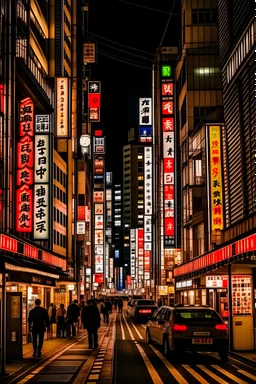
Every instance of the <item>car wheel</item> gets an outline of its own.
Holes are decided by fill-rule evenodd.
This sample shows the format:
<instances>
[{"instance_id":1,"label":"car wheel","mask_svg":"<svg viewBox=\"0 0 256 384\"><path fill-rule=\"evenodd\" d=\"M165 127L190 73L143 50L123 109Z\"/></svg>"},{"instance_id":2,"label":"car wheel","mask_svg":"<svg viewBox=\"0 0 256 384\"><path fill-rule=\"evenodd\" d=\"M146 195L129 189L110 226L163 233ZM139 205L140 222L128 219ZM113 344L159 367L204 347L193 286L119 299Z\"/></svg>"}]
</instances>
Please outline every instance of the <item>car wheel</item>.
<instances>
[{"instance_id":1,"label":"car wheel","mask_svg":"<svg viewBox=\"0 0 256 384\"><path fill-rule=\"evenodd\" d=\"M228 361L228 351L219 351L219 357L221 361L222 362L224 363Z\"/></svg>"},{"instance_id":2,"label":"car wheel","mask_svg":"<svg viewBox=\"0 0 256 384\"><path fill-rule=\"evenodd\" d=\"M167 357L168 357L170 353L169 344L167 337L165 335L163 342L164 356Z\"/></svg>"},{"instance_id":3,"label":"car wheel","mask_svg":"<svg viewBox=\"0 0 256 384\"><path fill-rule=\"evenodd\" d=\"M148 328L146 331L146 340L149 345L151 342L150 332Z\"/></svg>"}]
</instances>

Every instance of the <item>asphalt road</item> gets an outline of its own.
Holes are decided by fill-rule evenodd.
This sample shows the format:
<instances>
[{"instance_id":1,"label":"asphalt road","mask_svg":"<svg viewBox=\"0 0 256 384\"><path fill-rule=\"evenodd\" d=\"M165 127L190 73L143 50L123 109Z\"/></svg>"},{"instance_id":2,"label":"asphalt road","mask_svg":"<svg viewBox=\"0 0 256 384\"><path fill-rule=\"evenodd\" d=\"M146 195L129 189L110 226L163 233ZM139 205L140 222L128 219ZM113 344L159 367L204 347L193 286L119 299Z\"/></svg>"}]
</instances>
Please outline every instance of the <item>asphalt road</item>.
<instances>
[{"instance_id":1,"label":"asphalt road","mask_svg":"<svg viewBox=\"0 0 256 384\"><path fill-rule=\"evenodd\" d=\"M146 341L145 324L136 324L131 321L124 310L122 314L118 313L116 317L115 326L115 336L116 340L115 359L113 377L114 375L114 384L167 384L171 383L190 384L199 383L204 384L211 383L228 384L235 383L239 384L256 383L256 369L230 358L228 363L221 363L217 355L205 353L186 353L166 359L160 346L154 345L148 345Z\"/></svg>"}]
</instances>

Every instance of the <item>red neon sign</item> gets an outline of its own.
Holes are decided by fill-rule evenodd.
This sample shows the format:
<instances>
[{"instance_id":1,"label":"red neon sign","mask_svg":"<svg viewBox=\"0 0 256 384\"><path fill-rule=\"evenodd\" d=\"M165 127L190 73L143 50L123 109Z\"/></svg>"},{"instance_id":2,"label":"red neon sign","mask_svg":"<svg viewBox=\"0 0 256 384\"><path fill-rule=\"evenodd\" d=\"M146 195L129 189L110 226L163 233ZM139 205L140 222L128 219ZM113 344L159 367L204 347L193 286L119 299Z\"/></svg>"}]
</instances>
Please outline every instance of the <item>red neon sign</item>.
<instances>
[{"instance_id":1,"label":"red neon sign","mask_svg":"<svg viewBox=\"0 0 256 384\"><path fill-rule=\"evenodd\" d=\"M173 95L173 84L172 82L168 82L166 83L162 83L162 96L169 96Z\"/></svg>"},{"instance_id":2,"label":"red neon sign","mask_svg":"<svg viewBox=\"0 0 256 384\"><path fill-rule=\"evenodd\" d=\"M19 232L32 232L33 202L32 189L34 178L33 172L34 160L34 146L33 142L34 130L34 104L31 98L26 98L20 102L19 115L19 131L20 137L17 146L16 178L16 183L17 187L16 194L16 230Z\"/></svg>"},{"instance_id":3,"label":"red neon sign","mask_svg":"<svg viewBox=\"0 0 256 384\"><path fill-rule=\"evenodd\" d=\"M230 258L233 256L238 255L245 252L256 251L256 234L255 234L235 242L220 249L210 253L197 258L183 265L179 266L174 269L174 277L180 276L186 274L203 269L211 265Z\"/></svg>"},{"instance_id":4,"label":"red neon sign","mask_svg":"<svg viewBox=\"0 0 256 384\"><path fill-rule=\"evenodd\" d=\"M164 132L174 131L174 118L172 117L166 117L162 118L162 128L163 132Z\"/></svg>"},{"instance_id":5,"label":"red neon sign","mask_svg":"<svg viewBox=\"0 0 256 384\"><path fill-rule=\"evenodd\" d=\"M18 242L17 240L5 235L1 234L0 237L0 249L7 250L5 251L13 252L17 253L18 251Z\"/></svg>"}]
</instances>

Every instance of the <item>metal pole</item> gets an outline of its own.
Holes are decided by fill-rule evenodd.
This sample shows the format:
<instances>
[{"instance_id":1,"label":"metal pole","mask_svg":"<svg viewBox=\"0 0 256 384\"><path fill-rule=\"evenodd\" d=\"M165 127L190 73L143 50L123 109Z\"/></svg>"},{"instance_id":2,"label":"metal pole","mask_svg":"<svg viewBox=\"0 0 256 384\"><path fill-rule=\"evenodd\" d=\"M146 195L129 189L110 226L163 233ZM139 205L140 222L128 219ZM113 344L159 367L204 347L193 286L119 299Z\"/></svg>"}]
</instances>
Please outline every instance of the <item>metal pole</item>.
<instances>
[{"instance_id":1,"label":"metal pole","mask_svg":"<svg viewBox=\"0 0 256 384\"><path fill-rule=\"evenodd\" d=\"M1 361L2 369L1 373L4 374L7 372L5 371L6 365L6 286L5 269L2 274L2 303L1 310L2 314L1 335Z\"/></svg>"}]
</instances>

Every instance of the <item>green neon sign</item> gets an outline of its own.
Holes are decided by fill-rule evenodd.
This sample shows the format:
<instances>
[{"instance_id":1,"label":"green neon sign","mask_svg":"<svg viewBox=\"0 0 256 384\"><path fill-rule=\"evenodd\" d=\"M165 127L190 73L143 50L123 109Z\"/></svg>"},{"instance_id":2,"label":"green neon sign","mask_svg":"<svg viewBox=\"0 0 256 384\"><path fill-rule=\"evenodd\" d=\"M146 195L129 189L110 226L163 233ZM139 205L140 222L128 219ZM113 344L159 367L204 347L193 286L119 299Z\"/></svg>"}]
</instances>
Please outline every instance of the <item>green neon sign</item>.
<instances>
[{"instance_id":1,"label":"green neon sign","mask_svg":"<svg viewBox=\"0 0 256 384\"><path fill-rule=\"evenodd\" d=\"M170 77L171 75L171 66L169 65L162 65L162 77Z\"/></svg>"}]
</instances>

